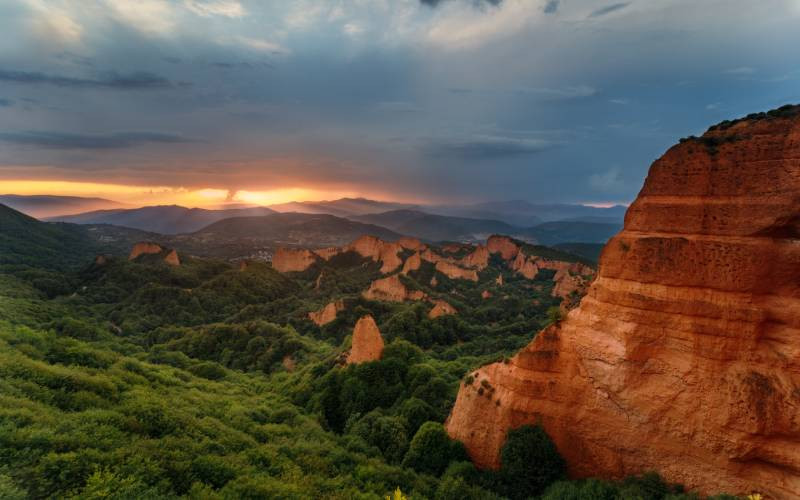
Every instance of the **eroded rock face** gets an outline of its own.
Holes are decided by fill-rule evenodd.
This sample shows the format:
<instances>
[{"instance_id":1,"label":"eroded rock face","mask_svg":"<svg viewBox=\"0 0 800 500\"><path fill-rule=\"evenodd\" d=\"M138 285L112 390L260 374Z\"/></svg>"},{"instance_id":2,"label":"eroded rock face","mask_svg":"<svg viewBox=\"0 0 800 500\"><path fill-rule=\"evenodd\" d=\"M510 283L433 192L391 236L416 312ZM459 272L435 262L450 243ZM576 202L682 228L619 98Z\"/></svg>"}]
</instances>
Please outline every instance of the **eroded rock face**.
<instances>
[{"instance_id":1,"label":"eroded rock face","mask_svg":"<svg viewBox=\"0 0 800 500\"><path fill-rule=\"evenodd\" d=\"M499 253L504 260L509 260L515 257L519 251L519 247L508 236L491 235L487 241L487 249L490 254Z\"/></svg>"},{"instance_id":2,"label":"eroded rock face","mask_svg":"<svg viewBox=\"0 0 800 500\"><path fill-rule=\"evenodd\" d=\"M747 120L673 147L652 166L642 191L627 213L624 229L604 247L598 275L578 308L571 311L564 321L543 331L508 363L491 364L478 370L475 384L462 386L447 424L449 435L464 442L473 460L482 467L495 467L507 430L528 423L541 423L559 447L573 476L619 477L650 470L702 492L765 493L775 498L798 498L800 490L800 194L800 116L755 121ZM488 397L477 392L483 379L496 390ZM511 256L511 248L498 241L488 246Z\"/></svg>"},{"instance_id":3,"label":"eroded rock face","mask_svg":"<svg viewBox=\"0 0 800 500\"><path fill-rule=\"evenodd\" d=\"M381 272L385 274L392 272L403 264L402 260L398 254L402 249L401 244L394 242L385 242L374 236L366 235L359 238L350 244L346 249L354 251L363 257L368 257L375 261L382 263Z\"/></svg>"},{"instance_id":4,"label":"eroded rock face","mask_svg":"<svg viewBox=\"0 0 800 500\"><path fill-rule=\"evenodd\" d=\"M441 300L434 300L434 307L428 312L428 317L432 319L442 316L456 314L457 310L451 305L445 301Z\"/></svg>"},{"instance_id":5,"label":"eroded rock face","mask_svg":"<svg viewBox=\"0 0 800 500\"><path fill-rule=\"evenodd\" d=\"M306 270L316 262L316 254L309 250L303 249L278 248L272 259L272 265L274 269L282 273L289 272L301 272Z\"/></svg>"},{"instance_id":6,"label":"eroded rock face","mask_svg":"<svg viewBox=\"0 0 800 500\"><path fill-rule=\"evenodd\" d=\"M180 260L176 250L172 249L164 258L164 262L165 262L170 265L179 266L180 264Z\"/></svg>"},{"instance_id":7,"label":"eroded rock face","mask_svg":"<svg viewBox=\"0 0 800 500\"><path fill-rule=\"evenodd\" d=\"M422 261L419 253L417 252L408 257L404 263L401 273L406 276L409 272L414 271L419 269Z\"/></svg>"},{"instance_id":8,"label":"eroded rock face","mask_svg":"<svg viewBox=\"0 0 800 500\"><path fill-rule=\"evenodd\" d=\"M402 247L400 248L411 250L416 252L422 250L427 247L417 238L405 237L401 237L397 243Z\"/></svg>"},{"instance_id":9,"label":"eroded rock face","mask_svg":"<svg viewBox=\"0 0 800 500\"><path fill-rule=\"evenodd\" d=\"M477 272L473 269L465 269L453 263L443 260L439 260L436 264L435 269L445 275L452 279L464 279L477 282L478 278Z\"/></svg>"},{"instance_id":10,"label":"eroded rock face","mask_svg":"<svg viewBox=\"0 0 800 500\"><path fill-rule=\"evenodd\" d=\"M317 311L308 312L308 318L318 326L322 326L335 320L338 312L344 310L344 303L342 299L329 303L321 309Z\"/></svg>"},{"instance_id":11,"label":"eroded rock face","mask_svg":"<svg viewBox=\"0 0 800 500\"><path fill-rule=\"evenodd\" d=\"M314 253L326 261L337 255L341 253L341 249L337 247L328 247L314 250Z\"/></svg>"},{"instance_id":12,"label":"eroded rock face","mask_svg":"<svg viewBox=\"0 0 800 500\"><path fill-rule=\"evenodd\" d=\"M410 291L402 282L398 274L397 274L373 281L368 289L361 295L370 300L377 300L399 302L407 300L421 300L425 298L425 294L421 291L417 290Z\"/></svg>"},{"instance_id":13,"label":"eroded rock face","mask_svg":"<svg viewBox=\"0 0 800 500\"><path fill-rule=\"evenodd\" d=\"M176 266L180 265L180 260L177 253L174 249L167 251L168 250L156 243L152 242L140 242L135 244L127 260L133 260L142 255L153 255L160 254L163 252L167 252L163 259L165 263Z\"/></svg>"},{"instance_id":14,"label":"eroded rock face","mask_svg":"<svg viewBox=\"0 0 800 500\"><path fill-rule=\"evenodd\" d=\"M141 255L148 254L159 254L165 249L158 244L151 242L140 242L135 244L131 251L129 255L128 260L133 260Z\"/></svg>"},{"instance_id":15,"label":"eroded rock face","mask_svg":"<svg viewBox=\"0 0 800 500\"><path fill-rule=\"evenodd\" d=\"M384 343L381 334L372 316L366 315L358 320L353 331L352 346L346 362L349 364L380 360L383 351Z\"/></svg>"},{"instance_id":16,"label":"eroded rock face","mask_svg":"<svg viewBox=\"0 0 800 500\"><path fill-rule=\"evenodd\" d=\"M460 263L463 267L473 268L479 271L483 270L488 266L489 258L489 252L486 246L481 245L477 245L473 251L462 259Z\"/></svg>"}]
</instances>

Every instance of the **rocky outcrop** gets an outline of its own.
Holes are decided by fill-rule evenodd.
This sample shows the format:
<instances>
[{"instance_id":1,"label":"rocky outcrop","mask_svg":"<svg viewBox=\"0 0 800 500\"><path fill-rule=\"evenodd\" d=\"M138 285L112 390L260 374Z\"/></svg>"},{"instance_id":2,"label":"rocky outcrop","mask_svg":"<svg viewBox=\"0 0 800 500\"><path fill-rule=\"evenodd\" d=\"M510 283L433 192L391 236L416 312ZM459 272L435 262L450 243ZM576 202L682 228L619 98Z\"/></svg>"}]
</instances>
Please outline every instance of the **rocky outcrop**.
<instances>
[{"instance_id":1,"label":"rocky outcrop","mask_svg":"<svg viewBox=\"0 0 800 500\"><path fill-rule=\"evenodd\" d=\"M395 274L384 278L373 281L368 289L362 294L364 298L371 300L376 300L396 302L402 302L408 300L421 300L425 298L425 294L418 290L410 291L403 283L400 279L399 275Z\"/></svg>"},{"instance_id":2,"label":"rocky outcrop","mask_svg":"<svg viewBox=\"0 0 800 500\"><path fill-rule=\"evenodd\" d=\"M477 245L472 252L461 259L460 264L461 266L475 269L479 271L485 269L488 265L490 255L486 246L481 245Z\"/></svg>"},{"instance_id":3,"label":"rocky outcrop","mask_svg":"<svg viewBox=\"0 0 800 500\"><path fill-rule=\"evenodd\" d=\"M426 247L419 239L408 237L402 237L397 242L401 248L417 252L425 249Z\"/></svg>"},{"instance_id":4,"label":"rocky outcrop","mask_svg":"<svg viewBox=\"0 0 800 500\"><path fill-rule=\"evenodd\" d=\"M444 260L440 260L436 263L435 270L445 275L452 279L463 279L478 282L478 277L477 272L473 269L464 269L457 265Z\"/></svg>"},{"instance_id":5,"label":"rocky outcrop","mask_svg":"<svg viewBox=\"0 0 800 500\"><path fill-rule=\"evenodd\" d=\"M321 258L325 260L329 260L333 257L341 253L341 249L337 247L328 247L314 250L312 251Z\"/></svg>"},{"instance_id":6,"label":"rocky outcrop","mask_svg":"<svg viewBox=\"0 0 800 500\"><path fill-rule=\"evenodd\" d=\"M504 283L503 276L499 274L495 280L495 282L498 286L502 286Z\"/></svg>"},{"instance_id":7,"label":"rocky outcrop","mask_svg":"<svg viewBox=\"0 0 800 500\"><path fill-rule=\"evenodd\" d=\"M509 260L515 257L519 251L519 246L510 238L506 236L492 235L487 239L487 248L489 253L492 254L499 253L504 260Z\"/></svg>"},{"instance_id":8,"label":"rocky outcrop","mask_svg":"<svg viewBox=\"0 0 800 500\"><path fill-rule=\"evenodd\" d=\"M533 280L538 273L539 267L537 264L537 258L535 257L530 258L525 255L523 251L519 250L516 255L516 256L510 265L511 269L525 277L526 279Z\"/></svg>"},{"instance_id":9,"label":"rocky outcrop","mask_svg":"<svg viewBox=\"0 0 800 500\"><path fill-rule=\"evenodd\" d=\"M495 363L475 371L473 385L462 385L446 427L451 436L464 442L471 457L480 466L494 468L507 430L528 423L540 423L555 441L573 476L619 477L650 470L702 492L763 493L774 498L797 498L800 491L800 216L800 117L735 121L672 148L652 165L643 189L627 213L624 229L607 243L600 260L599 275L580 304L563 321L543 331L508 363ZM477 393L483 383L495 390Z\"/></svg>"},{"instance_id":10,"label":"rocky outcrop","mask_svg":"<svg viewBox=\"0 0 800 500\"><path fill-rule=\"evenodd\" d=\"M419 269L422 261L419 253L417 252L408 257L405 261L401 272L404 276L411 272Z\"/></svg>"},{"instance_id":11,"label":"rocky outcrop","mask_svg":"<svg viewBox=\"0 0 800 500\"><path fill-rule=\"evenodd\" d=\"M172 250L168 252L166 256L164 258L164 262L170 265L177 266L181 265L180 264L180 260L178 254L176 250L172 249Z\"/></svg>"},{"instance_id":12,"label":"rocky outcrop","mask_svg":"<svg viewBox=\"0 0 800 500\"><path fill-rule=\"evenodd\" d=\"M366 315L358 320L353 331L352 342L352 346L346 362L349 364L380 360L383 351L384 343L381 334L372 316Z\"/></svg>"},{"instance_id":13,"label":"rocky outcrop","mask_svg":"<svg viewBox=\"0 0 800 500\"><path fill-rule=\"evenodd\" d=\"M491 292L488 290L483 290L481 293L481 298L485 300L491 298L492 296Z\"/></svg>"},{"instance_id":14,"label":"rocky outcrop","mask_svg":"<svg viewBox=\"0 0 800 500\"><path fill-rule=\"evenodd\" d=\"M451 305L445 301L441 300L433 300L434 306L429 312L427 316L431 319L447 315L457 314L457 310Z\"/></svg>"},{"instance_id":15,"label":"rocky outcrop","mask_svg":"<svg viewBox=\"0 0 800 500\"><path fill-rule=\"evenodd\" d=\"M129 255L128 260L133 260L141 255L152 254L159 254L164 251L163 247L156 243L150 242L137 242L133 247Z\"/></svg>"},{"instance_id":16,"label":"rocky outcrop","mask_svg":"<svg viewBox=\"0 0 800 500\"><path fill-rule=\"evenodd\" d=\"M420 255L422 260L435 264L441 260L445 260L444 258L436 253L432 249L426 248Z\"/></svg>"},{"instance_id":17,"label":"rocky outcrop","mask_svg":"<svg viewBox=\"0 0 800 500\"><path fill-rule=\"evenodd\" d=\"M354 251L363 257L371 258L373 261L382 263L381 272L385 274L392 272L403 264L402 260L398 255L402 248L399 243L393 242L385 242L376 237L369 235L364 235L353 242L345 249Z\"/></svg>"},{"instance_id":18,"label":"rocky outcrop","mask_svg":"<svg viewBox=\"0 0 800 500\"><path fill-rule=\"evenodd\" d=\"M274 269L282 273L289 272L301 272L306 270L312 266L316 261L317 257L315 253L309 250L305 249L278 248L272 259L272 265Z\"/></svg>"},{"instance_id":19,"label":"rocky outcrop","mask_svg":"<svg viewBox=\"0 0 800 500\"><path fill-rule=\"evenodd\" d=\"M318 326L322 326L335 320L338 312L344 310L344 303L342 299L329 303L320 310L309 312L308 315L309 319Z\"/></svg>"},{"instance_id":20,"label":"rocky outcrop","mask_svg":"<svg viewBox=\"0 0 800 500\"><path fill-rule=\"evenodd\" d=\"M139 242L134 245L129 255L128 260L133 260L142 255L157 255L165 253L163 261L169 265L180 266L180 260L177 252L173 249L167 249L156 243L152 242Z\"/></svg>"}]
</instances>

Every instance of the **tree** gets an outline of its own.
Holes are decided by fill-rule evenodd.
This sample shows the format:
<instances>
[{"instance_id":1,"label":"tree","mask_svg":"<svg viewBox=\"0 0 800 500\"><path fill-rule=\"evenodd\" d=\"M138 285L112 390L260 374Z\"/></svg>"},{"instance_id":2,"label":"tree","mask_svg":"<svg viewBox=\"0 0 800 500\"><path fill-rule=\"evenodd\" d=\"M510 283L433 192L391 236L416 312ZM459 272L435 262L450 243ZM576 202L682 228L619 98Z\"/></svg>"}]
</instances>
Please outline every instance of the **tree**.
<instances>
[{"instance_id":1,"label":"tree","mask_svg":"<svg viewBox=\"0 0 800 500\"><path fill-rule=\"evenodd\" d=\"M555 445L545 431L539 426L526 425L508 432L506 441L501 450L501 463L500 476L501 486L505 494L513 499L521 499L541 494L548 485L565 477L566 473L566 465Z\"/></svg>"},{"instance_id":2,"label":"tree","mask_svg":"<svg viewBox=\"0 0 800 500\"><path fill-rule=\"evenodd\" d=\"M425 473L437 476L441 475L451 461L466 459L466 453L462 443L450 439L441 423L428 421L422 425L413 438L403 461L403 466L412 468L419 472Z\"/></svg>"}]
</instances>

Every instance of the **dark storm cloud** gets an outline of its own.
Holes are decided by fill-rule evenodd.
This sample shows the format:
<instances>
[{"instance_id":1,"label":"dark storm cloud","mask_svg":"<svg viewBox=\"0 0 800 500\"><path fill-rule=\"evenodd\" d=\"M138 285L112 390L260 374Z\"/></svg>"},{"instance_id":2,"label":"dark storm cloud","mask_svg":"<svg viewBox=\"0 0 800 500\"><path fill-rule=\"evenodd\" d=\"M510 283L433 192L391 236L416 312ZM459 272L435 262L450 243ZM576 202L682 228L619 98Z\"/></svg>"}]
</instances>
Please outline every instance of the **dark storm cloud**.
<instances>
[{"instance_id":1,"label":"dark storm cloud","mask_svg":"<svg viewBox=\"0 0 800 500\"><path fill-rule=\"evenodd\" d=\"M153 143L174 144L179 143L196 142L179 135L165 133L140 131L105 134L82 134L53 131L22 131L18 132L0 132L0 141L8 143L49 149L90 150L100 150L123 149Z\"/></svg>"},{"instance_id":2,"label":"dark storm cloud","mask_svg":"<svg viewBox=\"0 0 800 500\"><path fill-rule=\"evenodd\" d=\"M559 5L560 1L558 0L548 0L545 5L543 11L547 14L552 14L557 12Z\"/></svg>"},{"instance_id":3,"label":"dark storm cloud","mask_svg":"<svg viewBox=\"0 0 800 500\"><path fill-rule=\"evenodd\" d=\"M588 17L593 18L601 17L616 11L621 10L629 6L631 2L623 2L609 5L598 9L592 12Z\"/></svg>"},{"instance_id":4,"label":"dark storm cloud","mask_svg":"<svg viewBox=\"0 0 800 500\"><path fill-rule=\"evenodd\" d=\"M41 85L51 85L59 87L86 88L102 88L122 90L155 89L161 89L173 87L173 83L161 76L148 72L121 73L111 72L99 78L92 79L88 78L80 78L37 72L17 71L0 69L0 81L22 84Z\"/></svg>"},{"instance_id":5,"label":"dark storm cloud","mask_svg":"<svg viewBox=\"0 0 800 500\"><path fill-rule=\"evenodd\" d=\"M8 107L12 105L13 101L9 99L4 98L0 98L0 107Z\"/></svg>"},{"instance_id":6,"label":"dark storm cloud","mask_svg":"<svg viewBox=\"0 0 800 500\"><path fill-rule=\"evenodd\" d=\"M542 152L555 146L554 142L541 139L525 139L497 136L480 136L463 139L445 139L429 142L424 149L430 156L457 159L492 159L508 157L530 155Z\"/></svg>"}]
</instances>

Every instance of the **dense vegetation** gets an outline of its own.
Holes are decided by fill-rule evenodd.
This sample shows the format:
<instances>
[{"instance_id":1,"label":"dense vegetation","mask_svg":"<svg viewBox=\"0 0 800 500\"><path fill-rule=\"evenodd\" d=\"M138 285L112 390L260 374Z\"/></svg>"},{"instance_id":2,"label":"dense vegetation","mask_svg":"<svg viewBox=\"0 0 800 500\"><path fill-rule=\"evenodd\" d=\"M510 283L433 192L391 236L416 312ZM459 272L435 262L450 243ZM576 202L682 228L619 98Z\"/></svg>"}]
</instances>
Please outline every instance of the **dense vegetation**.
<instances>
[{"instance_id":1,"label":"dense vegetation","mask_svg":"<svg viewBox=\"0 0 800 500\"><path fill-rule=\"evenodd\" d=\"M97 249L73 226L42 224L28 218L8 220L1 215L3 271L0 275L0 498L383 498L399 487L411 498L459 499L482 498L680 498L680 489L650 475L621 482L564 481L564 464L546 433L534 426L512 431L502 452L502 469L496 472L475 470L460 443L451 440L442 427L464 375L477 366L513 353L550 320L547 311L558 303L549 294L552 284L546 272L535 281L523 280L494 259L477 284L448 279L426 265L405 279L408 286L450 301L460 314L429 320L425 303L391 304L366 300L358 294L380 273L376 264L345 253L320 267L287 277L255 261L243 268L228 262L182 256L182 266L170 266L157 259L93 258ZM367 312L375 317L387 343L382 360L346 366L339 363L356 319ZM335 321L319 328L306 315L335 298L345 300L346 307ZM501 290L494 279L502 274L505 283ZM485 289L493 293L491 299L480 298Z\"/></svg>"}]
</instances>

